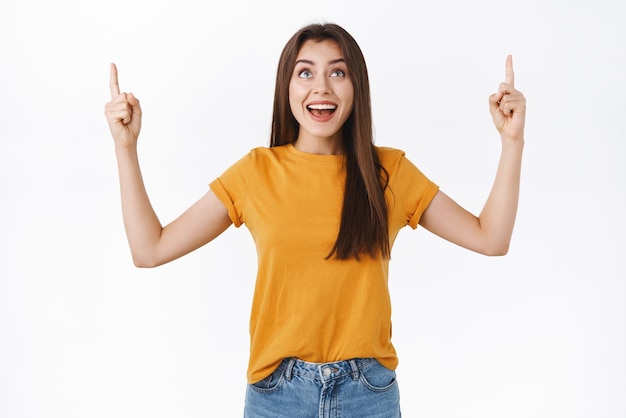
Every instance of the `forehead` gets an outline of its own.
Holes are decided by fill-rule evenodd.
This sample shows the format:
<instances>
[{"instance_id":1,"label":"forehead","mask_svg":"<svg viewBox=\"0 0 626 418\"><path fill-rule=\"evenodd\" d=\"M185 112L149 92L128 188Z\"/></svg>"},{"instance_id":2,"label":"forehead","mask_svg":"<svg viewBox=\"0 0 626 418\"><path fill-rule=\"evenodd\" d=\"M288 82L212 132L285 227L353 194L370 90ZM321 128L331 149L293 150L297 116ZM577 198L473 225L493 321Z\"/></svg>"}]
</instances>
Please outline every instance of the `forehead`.
<instances>
[{"instance_id":1,"label":"forehead","mask_svg":"<svg viewBox=\"0 0 626 418\"><path fill-rule=\"evenodd\" d=\"M304 59L315 62L321 61L321 62L333 60L340 58L343 58L343 54L338 44L333 40L327 39L320 41L309 39L303 43L298 52L296 60Z\"/></svg>"}]
</instances>

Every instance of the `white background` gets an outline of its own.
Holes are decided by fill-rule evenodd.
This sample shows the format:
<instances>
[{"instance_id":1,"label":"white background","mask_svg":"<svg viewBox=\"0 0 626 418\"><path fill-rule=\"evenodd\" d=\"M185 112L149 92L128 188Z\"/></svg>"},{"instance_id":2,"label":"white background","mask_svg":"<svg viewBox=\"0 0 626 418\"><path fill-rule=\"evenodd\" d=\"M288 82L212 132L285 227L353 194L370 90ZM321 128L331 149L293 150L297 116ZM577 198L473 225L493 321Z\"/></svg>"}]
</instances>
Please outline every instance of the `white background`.
<instances>
[{"instance_id":1,"label":"white background","mask_svg":"<svg viewBox=\"0 0 626 418\"><path fill-rule=\"evenodd\" d=\"M118 63L121 90L135 92L145 113L139 153L150 197L163 223L171 221L206 191L208 183L251 148L268 144L275 73L280 51L290 36L304 24L325 20L341 24L359 41L369 66L377 144L399 148L446 192L477 214L489 191L499 153L499 140L488 113L487 98L503 79L505 55L513 53L517 86L529 100L520 209L509 256L493 259L469 253L423 231L402 230L394 249L390 283L394 307L394 340L400 356L399 374L403 414L408 417L577 417L626 418L626 268L624 108L626 65L624 15L618 1L463 1L419 2L368 1L262 2L248 0L224 2L110 0L106 2L10 0L3 2L0 22L0 417L242 417L248 349L247 324L257 256L246 228L230 228L223 236L189 256L157 269L139 270L132 265L122 225L113 145L102 110L108 98L109 61Z\"/></svg>"}]
</instances>

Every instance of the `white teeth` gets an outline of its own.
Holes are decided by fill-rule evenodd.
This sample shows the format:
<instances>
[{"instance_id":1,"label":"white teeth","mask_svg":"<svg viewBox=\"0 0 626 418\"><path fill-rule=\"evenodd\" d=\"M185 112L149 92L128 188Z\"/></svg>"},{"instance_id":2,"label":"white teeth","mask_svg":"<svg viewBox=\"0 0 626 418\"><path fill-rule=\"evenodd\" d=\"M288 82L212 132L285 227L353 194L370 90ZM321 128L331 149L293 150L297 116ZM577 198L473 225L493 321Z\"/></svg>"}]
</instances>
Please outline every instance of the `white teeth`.
<instances>
[{"instance_id":1,"label":"white teeth","mask_svg":"<svg viewBox=\"0 0 626 418\"><path fill-rule=\"evenodd\" d=\"M309 105L306 107L310 109L321 110L333 110L337 108L337 106L336 105L328 104L311 104L313 105Z\"/></svg>"}]
</instances>

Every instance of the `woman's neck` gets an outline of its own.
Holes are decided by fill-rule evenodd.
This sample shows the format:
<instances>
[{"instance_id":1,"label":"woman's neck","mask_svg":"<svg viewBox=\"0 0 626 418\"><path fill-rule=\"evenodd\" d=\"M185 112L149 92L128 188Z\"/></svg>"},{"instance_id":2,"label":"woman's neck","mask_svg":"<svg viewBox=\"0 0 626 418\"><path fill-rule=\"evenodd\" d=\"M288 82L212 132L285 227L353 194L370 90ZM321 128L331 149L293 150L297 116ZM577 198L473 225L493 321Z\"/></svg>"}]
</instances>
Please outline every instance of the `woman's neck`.
<instances>
[{"instance_id":1,"label":"woman's neck","mask_svg":"<svg viewBox=\"0 0 626 418\"><path fill-rule=\"evenodd\" d=\"M297 150L308 153L322 155L345 155L345 149L343 141L341 137L325 138L321 138L305 137L299 136L293 144Z\"/></svg>"}]
</instances>

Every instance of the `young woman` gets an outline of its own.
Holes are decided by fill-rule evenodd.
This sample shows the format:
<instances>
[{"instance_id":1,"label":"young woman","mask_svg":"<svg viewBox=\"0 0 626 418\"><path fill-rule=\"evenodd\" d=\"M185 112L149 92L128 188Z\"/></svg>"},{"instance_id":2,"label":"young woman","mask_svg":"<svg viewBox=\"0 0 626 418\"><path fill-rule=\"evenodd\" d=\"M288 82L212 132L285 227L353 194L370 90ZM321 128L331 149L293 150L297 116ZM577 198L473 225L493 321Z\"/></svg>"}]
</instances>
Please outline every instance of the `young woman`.
<instances>
[{"instance_id":1,"label":"young woman","mask_svg":"<svg viewBox=\"0 0 626 418\"><path fill-rule=\"evenodd\" d=\"M248 226L258 251L258 271L250 322L251 339L245 417L400 417L398 386L394 377L398 359L391 341L391 309L387 282L390 251L398 231L407 224L415 229L418 224L447 240L474 251L489 255L504 255L508 250L517 209L524 134L525 98L515 89L511 56L506 59L505 81L489 99L491 115L502 140L502 152L493 188L478 218L460 207L423 174L398 150L373 146L369 84L365 60L356 42L343 28L333 24L314 24L301 29L286 44L278 65L270 148L255 148L210 184L210 190L176 220L163 228L150 204L141 176L136 146L141 124L141 107L132 93L120 93L115 65L111 64L111 101L104 107L114 141L119 170L123 218L134 262L139 267L155 267L187 254L217 237L232 224Z\"/></svg>"}]
</instances>

